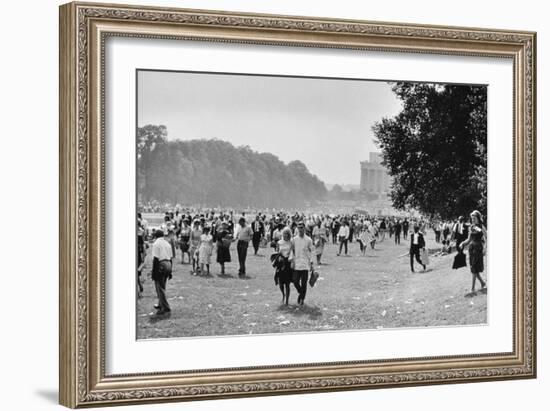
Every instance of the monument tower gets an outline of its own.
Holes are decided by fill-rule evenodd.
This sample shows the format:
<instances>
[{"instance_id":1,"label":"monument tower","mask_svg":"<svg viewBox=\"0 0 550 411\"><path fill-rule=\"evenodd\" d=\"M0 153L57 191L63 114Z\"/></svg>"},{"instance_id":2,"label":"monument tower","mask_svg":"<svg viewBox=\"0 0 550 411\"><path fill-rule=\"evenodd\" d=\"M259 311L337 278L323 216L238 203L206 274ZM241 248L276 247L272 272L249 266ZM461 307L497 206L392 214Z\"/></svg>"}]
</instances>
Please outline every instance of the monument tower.
<instances>
[{"instance_id":1,"label":"monument tower","mask_svg":"<svg viewBox=\"0 0 550 411\"><path fill-rule=\"evenodd\" d=\"M383 198L389 191L391 182L390 177L385 167L381 164L382 160L379 152L369 152L369 161L364 161L360 163L361 168L360 189L362 191L371 194L377 194L379 198Z\"/></svg>"}]
</instances>

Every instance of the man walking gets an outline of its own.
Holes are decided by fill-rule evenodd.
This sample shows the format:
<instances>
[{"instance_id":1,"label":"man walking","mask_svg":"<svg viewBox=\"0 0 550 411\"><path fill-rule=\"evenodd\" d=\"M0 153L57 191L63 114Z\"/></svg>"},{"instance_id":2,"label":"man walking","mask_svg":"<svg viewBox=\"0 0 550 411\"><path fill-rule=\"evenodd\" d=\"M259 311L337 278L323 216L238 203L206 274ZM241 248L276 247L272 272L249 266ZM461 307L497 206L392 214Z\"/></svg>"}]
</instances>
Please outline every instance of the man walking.
<instances>
[{"instance_id":1,"label":"man walking","mask_svg":"<svg viewBox=\"0 0 550 411\"><path fill-rule=\"evenodd\" d=\"M348 252L348 247L349 229L347 220L344 220L338 232L339 250L336 256L340 256L342 252L342 248L346 249L345 250L345 253L347 256Z\"/></svg>"},{"instance_id":2,"label":"man walking","mask_svg":"<svg viewBox=\"0 0 550 411\"><path fill-rule=\"evenodd\" d=\"M167 280L172 278L172 247L168 241L164 237L164 233L161 229L155 232L155 241L152 247L153 266L152 273L152 278L155 283L155 288L158 299L158 304L154 306L157 310L157 315L161 315L171 311L169 304L166 297L166 286Z\"/></svg>"},{"instance_id":3,"label":"man walking","mask_svg":"<svg viewBox=\"0 0 550 411\"><path fill-rule=\"evenodd\" d=\"M460 215L457 221L454 225L453 227L451 237L452 235L452 240L455 240L456 245L457 249L460 244L468 238L468 229L464 222L464 217Z\"/></svg>"},{"instance_id":4,"label":"man walking","mask_svg":"<svg viewBox=\"0 0 550 411\"><path fill-rule=\"evenodd\" d=\"M249 243L253 236L253 232L251 227L246 224L246 220L243 216L239 220L239 224L236 235L237 241L237 249L239 264L239 277L246 277L246 269L245 265Z\"/></svg>"},{"instance_id":5,"label":"man walking","mask_svg":"<svg viewBox=\"0 0 550 411\"><path fill-rule=\"evenodd\" d=\"M302 220L297 224L298 235L293 238L291 246L292 256L294 262L293 281L295 287L299 295L298 298L298 304L303 305L307 291L308 277L308 273L313 270L313 262L311 257L314 250L313 240L305 234L305 226Z\"/></svg>"},{"instance_id":6,"label":"man walking","mask_svg":"<svg viewBox=\"0 0 550 411\"><path fill-rule=\"evenodd\" d=\"M426 267L422 262L420 256L420 250L425 248L425 242L424 237L422 233L420 233L418 225L414 225L414 231L411 235L410 240L410 262L411 272L415 272L414 267L414 258L420 264L422 265L425 271Z\"/></svg>"},{"instance_id":7,"label":"man walking","mask_svg":"<svg viewBox=\"0 0 550 411\"><path fill-rule=\"evenodd\" d=\"M252 242L254 250L254 255L257 255L259 247L261 240L265 233L264 224L260 219L260 215L257 215L255 220L252 224L253 235L252 236Z\"/></svg>"},{"instance_id":8,"label":"man walking","mask_svg":"<svg viewBox=\"0 0 550 411\"><path fill-rule=\"evenodd\" d=\"M395 244L398 245L400 244L401 234L402 227L401 220L397 220L394 226L394 236Z\"/></svg>"},{"instance_id":9,"label":"man walking","mask_svg":"<svg viewBox=\"0 0 550 411\"><path fill-rule=\"evenodd\" d=\"M333 244L337 244L338 237L338 233L340 228L340 223L339 219L335 217L333 220L332 225L332 240Z\"/></svg>"}]
</instances>

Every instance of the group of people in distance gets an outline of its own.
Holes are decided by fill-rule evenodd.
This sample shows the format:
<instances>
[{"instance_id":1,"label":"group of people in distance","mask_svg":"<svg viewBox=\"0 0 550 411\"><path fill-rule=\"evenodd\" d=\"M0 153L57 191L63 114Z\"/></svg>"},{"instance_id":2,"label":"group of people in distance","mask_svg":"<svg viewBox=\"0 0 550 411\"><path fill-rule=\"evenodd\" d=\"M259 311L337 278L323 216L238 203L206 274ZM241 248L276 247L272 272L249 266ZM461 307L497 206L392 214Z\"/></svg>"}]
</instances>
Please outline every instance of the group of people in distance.
<instances>
[{"instance_id":1,"label":"group of people in distance","mask_svg":"<svg viewBox=\"0 0 550 411\"><path fill-rule=\"evenodd\" d=\"M486 290L486 284L481 277L486 240L486 231L481 214L477 211L472 212L469 225L460 216L454 223L422 218L402 218L394 216L370 216L362 214L310 214L281 211L271 213L265 212L242 213L238 214L231 210L177 208L164 214L164 222L155 229L150 229L146 220L138 213L137 245L138 287L142 291L141 277L148 243L152 241L152 275L159 302L156 307L160 315L171 310L165 295L166 281L172 276L172 266L177 260L177 250L181 250L181 264L190 264L191 274L210 276L213 257L220 267L220 276L226 276L226 263L231 261L231 246L235 241L239 267L238 276L246 279L246 262L250 243L256 256L260 246L273 248L271 259L276 270L275 283L280 287L283 299L288 304L291 283L298 292L298 304L303 304L307 293L308 273L314 273L314 263L321 265L326 242L331 242L338 245L338 256L347 255L349 244L357 241L361 255L366 255L368 249L375 249L376 244L385 241L387 235L398 246L403 238L409 240L410 269L413 273L415 260L425 271L426 265L420 256L426 245L425 236L428 229L435 231L435 240L442 243L441 254L451 252L451 241L458 252L468 247L472 277L472 293L475 292L476 280L480 282L482 290ZM140 208L144 210L157 210L150 206Z\"/></svg>"}]
</instances>

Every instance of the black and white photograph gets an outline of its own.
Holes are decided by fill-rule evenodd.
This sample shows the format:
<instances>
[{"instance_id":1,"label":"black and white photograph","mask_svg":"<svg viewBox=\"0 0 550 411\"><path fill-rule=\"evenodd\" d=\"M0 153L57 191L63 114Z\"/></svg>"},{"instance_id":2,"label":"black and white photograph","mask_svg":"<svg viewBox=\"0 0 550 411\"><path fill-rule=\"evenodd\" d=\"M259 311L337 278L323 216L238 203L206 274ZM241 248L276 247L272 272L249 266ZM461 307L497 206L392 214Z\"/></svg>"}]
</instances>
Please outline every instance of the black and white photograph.
<instances>
[{"instance_id":1,"label":"black and white photograph","mask_svg":"<svg viewBox=\"0 0 550 411\"><path fill-rule=\"evenodd\" d=\"M426 327L487 324L488 271L486 266L487 222L487 86L479 84L450 84L381 80L167 71L139 69L136 73L137 250L137 339L142 339Z\"/></svg>"}]
</instances>

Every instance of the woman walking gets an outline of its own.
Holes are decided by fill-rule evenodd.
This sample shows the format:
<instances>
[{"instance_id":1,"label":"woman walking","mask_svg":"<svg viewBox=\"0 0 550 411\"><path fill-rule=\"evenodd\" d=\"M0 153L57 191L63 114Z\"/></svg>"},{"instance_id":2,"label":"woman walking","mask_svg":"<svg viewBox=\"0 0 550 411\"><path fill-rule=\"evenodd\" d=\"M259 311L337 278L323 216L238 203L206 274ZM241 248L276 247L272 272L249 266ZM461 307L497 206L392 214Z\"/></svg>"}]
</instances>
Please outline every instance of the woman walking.
<instances>
[{"instance_id":1,"label":"woman walking","mask_svg":"<svg viewBox=\"0 0 550 411\"><path fill-rule=\"evenodd\" d=\"M181 251L182 259L182 264L185 264L185 260L184 258L186 253L188 256L188 263L191 264L191 256L189 251L190 245L191 228L190 228L188 219L183 219L179 237L179 243Z\"/></svg>"},{"instance_id":2,"label":"woman walking","mask_svg":"<svg viewBox=\"0 0 550 411\"><path fill-rule=\"evenodd\" d=\"M364 224L361 231L359 235L359 239L358 240L360 244L360 251L363 256L367 255L366 254L367 249L367 245L370 244L371 238L370 239L370 234L368 230L368 224Z\"/></svg>"},{"instance_id":3,"label":"woman walking","mask_svg":"<svg viewBox=\"0 0 550 411\"><path fill-rule=\"evenodd\" d=\"M229 248L232 241L231 235L228 229L228 224L224 221L221 226L221 230L217 234L217 261L220 265L221 269L221 275L225 275L225 263L231 261L230 249Z\"/></svg>"},{"instance_id":4,"label":"woman walking","mask_svg":"<svg viewBox=\"0 0 550 411\"><path fill-rule=\"evenodd\" d=\"M204 276L204 266L206 266L206 275L209 276L210 274L210 269L211 257L213 250L213 238L210 232L210 227L206 226L203 229L203 233L200 238L199 255L200 273Z\"/></svg>"},{"instance_id":5,"label":"woman walking","mask_svg":"<svg viewBox=\"0 0 550 411\"><path fill-rule=\"evenodd\" d=\"M283 296L283 301L287 306L290 293L290 284L292 281L292 270L290 261L292 244L291 239L291 232L290 228L286 227L282 230L282 238L277 243L277 250L282 260L279 270L278 268L275 275L275 283L278 284Z\"/></svg>"},{"instance_id":6,"label":"woman walking","mask_svg":"<svg viewBox=\"0 0 550 411\"><path fill-rule=\"evenodd\" d=\"M386 230L387 230L387 226L385 218L382 218L379 224L379 241L382 242L385 240Z\"/></svg>"},{"instance_id":7,"label":"woman walking","mask_svg":"<svg viewBox=\"0 0 550 411\"><path fill-rule=\"evenodd\" d=\"M200 228L200 224L199 220L194 220L193 225L193 229L190 234L190 244L189 253L191 257L192 268L191 273L192 275L196 275L199 268L198 253L198 249L200 245L202 231Z\"/></svg>"},{"instance_id":8,"label":"woman walking","mask_svg":"<svg viewBox=\"0 0 550 411\"><path fill-rule=\"evenodd\" d=\"M433 228L435 235L435 239L436 243L438 243L440 242L441 232L441 223L439 222L434 222L433 224Z\"/></svg>"},{"instance_id":9,"label":"woman walking","mask_svg":"<svg viewBox=\"0 0 550 411\"><path fill-rule=\"evenodd\" d=\"M321 220L319 218L317 221L317 225L313 228L312 233L313 237L313 241L315 248L315 252L318 265L321 265L321 258L324 250L324 246L328 239L327 234L327 230L322 224Z\"/></svg>"},{"instance_id":10,"label":"woman walking","mask_svg":"<svg viewBox=\"0 0 550 411\"><path fill-rule=\"evenodd\" d=\"M468 238L459 245L460 249L464 249L464 247L468 246L469 262L472 275L472 282L471 293L465 295L468 297L476 294L475 290L476 280L479 280L482 292L486 291L486 284L481 277L480 273L484 271L484 260L486 237L486 228L484 227L482 217L480 211L474 210L470 215L471 223Z\"/></svg>"},{"instance_id":11,"label":"woman walking","mask_svg":"<svg viewBox=\"0 0 550 411\"><path fill-rule=\"evenodd\" d=\"M375 249L375 245L378 234L378 229L375 223L369 222L368 229L369 237L369 242L370 246L373 251Z\"/></svg>"}]
</instances>

